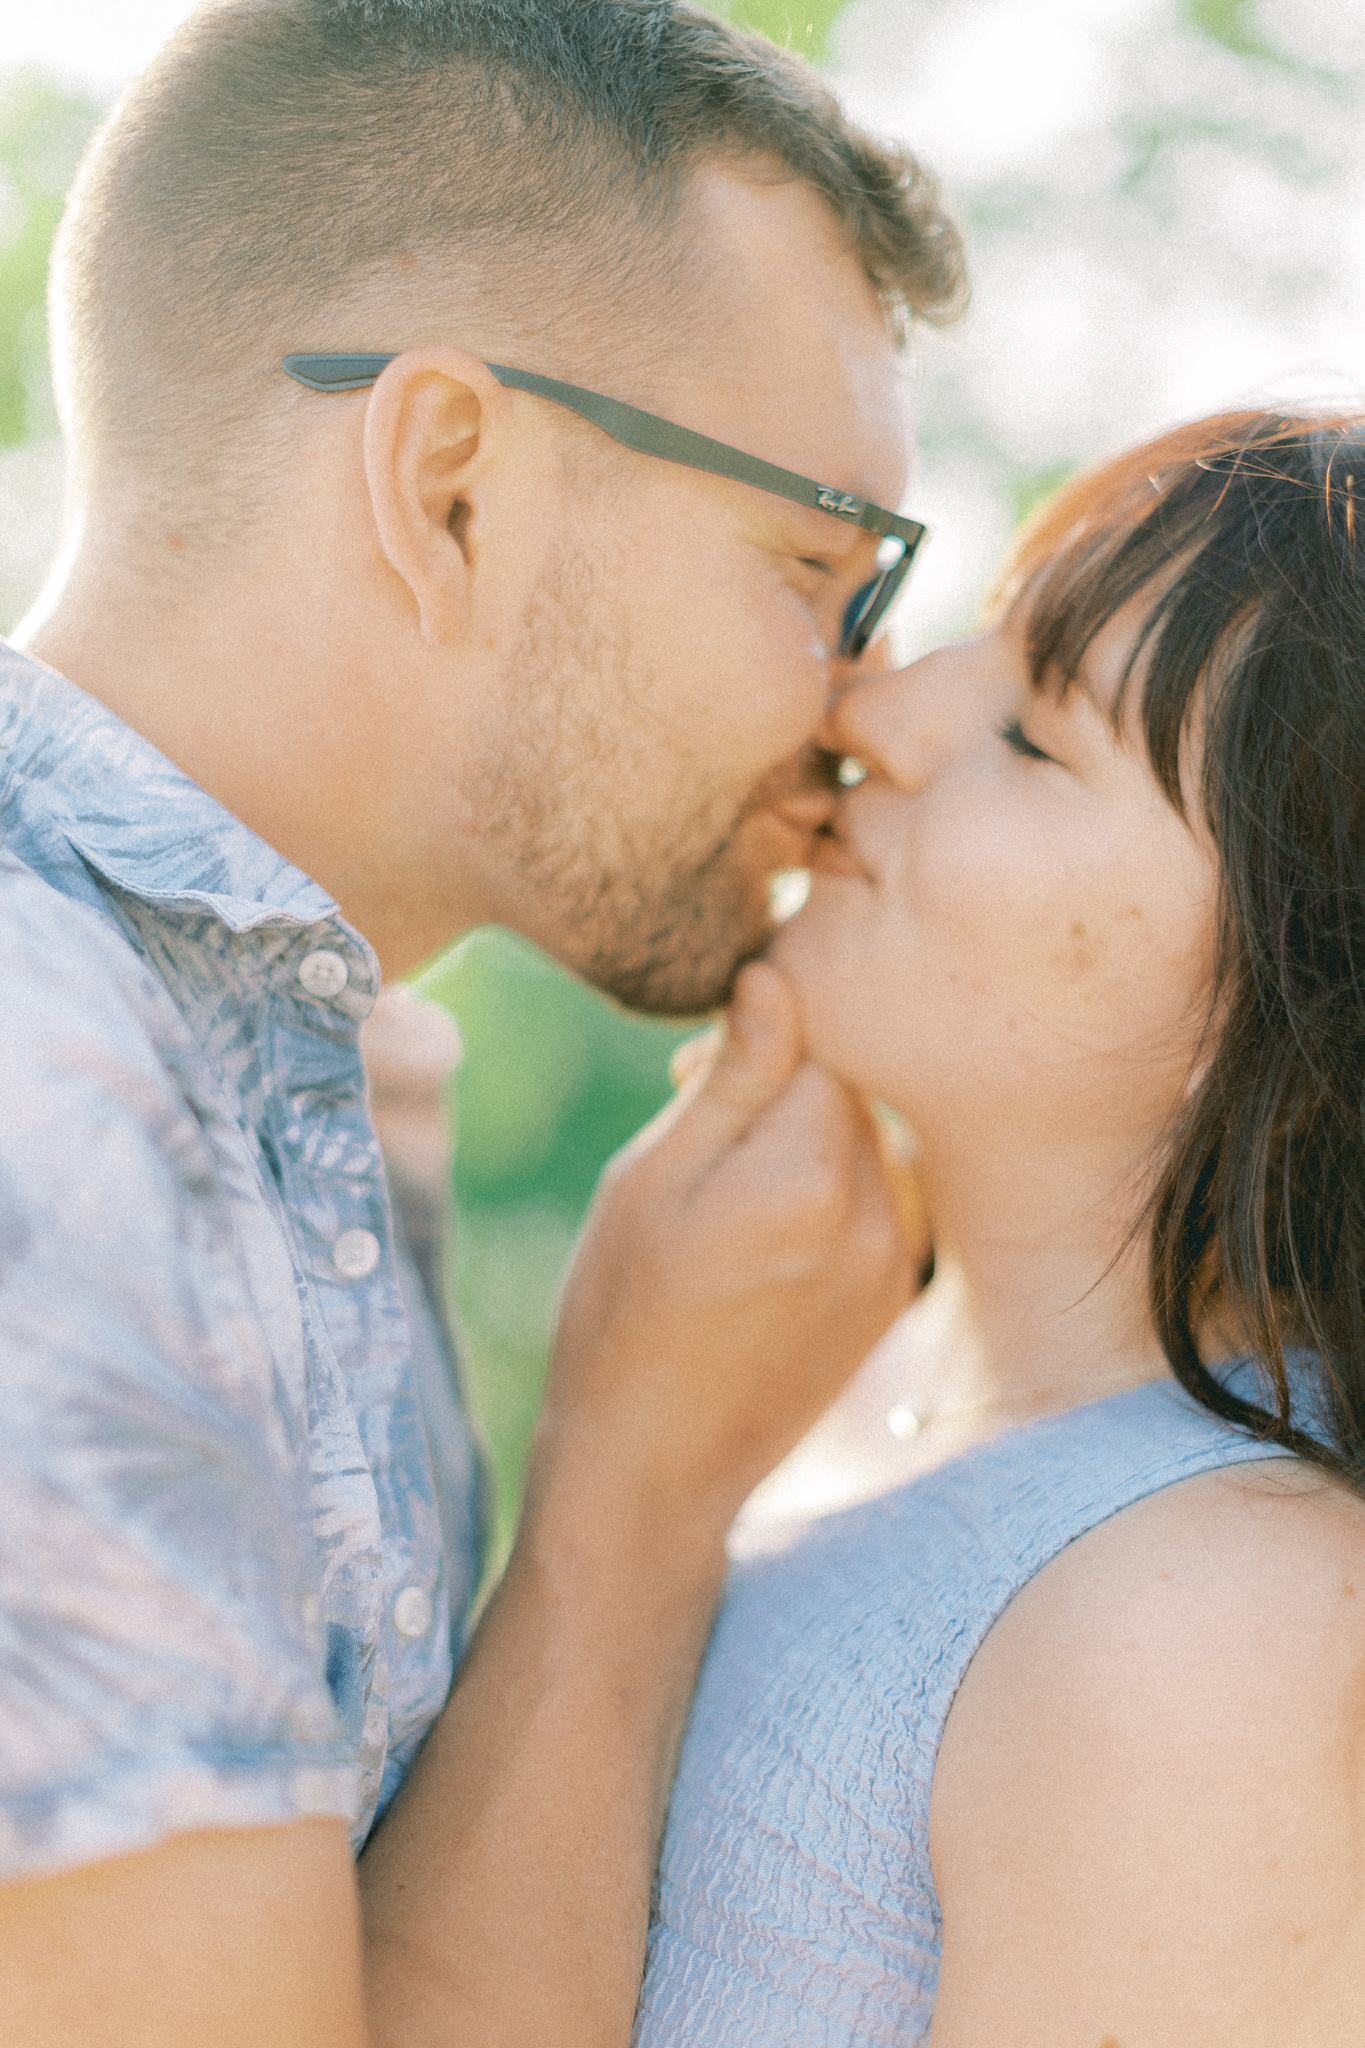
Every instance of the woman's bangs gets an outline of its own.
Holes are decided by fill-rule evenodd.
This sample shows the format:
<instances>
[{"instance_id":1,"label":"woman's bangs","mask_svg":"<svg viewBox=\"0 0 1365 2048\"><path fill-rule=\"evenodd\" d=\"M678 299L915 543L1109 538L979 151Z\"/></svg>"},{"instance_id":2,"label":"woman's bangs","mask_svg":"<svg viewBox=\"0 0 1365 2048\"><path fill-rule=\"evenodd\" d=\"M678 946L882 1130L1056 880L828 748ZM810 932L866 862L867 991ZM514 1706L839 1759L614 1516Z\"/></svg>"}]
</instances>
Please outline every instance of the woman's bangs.
<instances>
[{"instance_id":1,"label":"woman's bangs","mask_svg":"<svg viewBox=\"0 0 1365 2048\"><path fill-rule=\"evenodd\" d=\"M1305 439L1359 433L1358 420L1293 417L1263 412L1238 412L1183 426L1074 479L1041 508L1018 535L991 601L990 615L998 620L1011 616L1023 627L1033 688L1064 691L1074 682L1090 644L1115 615L1148 588L1153 598L1112 704L1116 729L1124 720L1127 686L1142 663L1142 731L1154 772L1169 800L1183 813L1181 749L1192 706L1216 659L1236 645L1256 607L1276 496L1305 489L1301 466Z\"/></svg>"},{"instance_id":2,"label":"woman's bangs","mask_svg":"<svg viewBox=\"0 0 1365 2048\"><path fill-rule=\"evenodd\" d=\"M1196 542L1206 505L1193 520L1185 500L1191 483L1208 476L1210 465L1242 449L1266 415L1239 412L1180 427L1077 476L1042 505L1017 534L989 602L989 616L998 620L1014 613L1025 629L1035 687L1054 668L1061 688L1073 681L1087 647L1110 618Z\"/></svg>"}]
</instances>

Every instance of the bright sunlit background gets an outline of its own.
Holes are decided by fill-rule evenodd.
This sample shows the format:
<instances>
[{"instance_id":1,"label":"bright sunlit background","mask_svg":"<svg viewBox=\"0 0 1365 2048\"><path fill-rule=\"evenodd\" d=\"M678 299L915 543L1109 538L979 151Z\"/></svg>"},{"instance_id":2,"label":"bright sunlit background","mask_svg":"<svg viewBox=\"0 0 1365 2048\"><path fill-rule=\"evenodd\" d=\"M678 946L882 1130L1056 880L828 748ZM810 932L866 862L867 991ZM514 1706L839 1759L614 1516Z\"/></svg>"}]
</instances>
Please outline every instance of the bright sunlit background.
<instances>
[{"instance_id":1,"label":"bright sunlit background","mask_svg":"<svg viewBox=\"0 0 1365 2048\"><path fill-rule=\"evenodd\" d=\"M1334 0L739 0L728 10L816 61L866 126L908 140L940 173L969 235L976 299L961 331L919 340L909 368L921 425L922 467L908 507L934 529L895 632L906 654L970 625L985 584L1016 521L1079 464L1179 418L1250 399L1324 398L1365 393L1365 10ZM422 986L456 1012L470 1052L460 1082L459 1281L475 1395L495 1445L510 1527L560 1264L603 1157L662 1099L674 1031L627 1020L502 934L477 934L429 972ZM62 462L48 387L42 294L48 244L73 167L101 108L187 11L177 0L49 0L0 28L0 628L13 624L36 589L56 533Z\"/></svg>"}]
</instances>

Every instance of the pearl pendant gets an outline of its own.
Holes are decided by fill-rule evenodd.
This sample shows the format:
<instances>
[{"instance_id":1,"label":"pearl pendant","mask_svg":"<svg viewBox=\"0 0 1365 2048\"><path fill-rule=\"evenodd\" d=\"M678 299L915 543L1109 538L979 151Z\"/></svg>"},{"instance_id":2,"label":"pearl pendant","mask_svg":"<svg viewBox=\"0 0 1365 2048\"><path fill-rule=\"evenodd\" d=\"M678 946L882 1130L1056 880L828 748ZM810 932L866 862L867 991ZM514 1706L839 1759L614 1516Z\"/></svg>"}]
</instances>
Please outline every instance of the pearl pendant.
<instances>
[{"instance_id":1,"label":"pearl pendant","mask_svg":"<svg viewBox=\"0 0 1365 2048\"><path fill-rule=\"evenodd\" d=\"M921 1431L921 1419L917 1412L909 1406L896 1406L887 1415L887 1426L893 1437L903 1441L913 1440Z\"/></svg>"}]
</instances>

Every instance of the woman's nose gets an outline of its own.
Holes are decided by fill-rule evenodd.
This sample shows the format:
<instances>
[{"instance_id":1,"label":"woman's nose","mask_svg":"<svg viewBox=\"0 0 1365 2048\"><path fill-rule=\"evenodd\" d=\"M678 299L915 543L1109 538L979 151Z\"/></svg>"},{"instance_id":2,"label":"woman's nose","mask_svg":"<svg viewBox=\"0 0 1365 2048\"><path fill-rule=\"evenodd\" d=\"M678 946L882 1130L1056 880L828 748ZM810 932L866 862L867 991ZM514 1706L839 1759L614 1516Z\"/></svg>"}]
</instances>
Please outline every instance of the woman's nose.
<instances>
[{"instance_id":1,"label":"woman's nose","mask_svg":"<svg viewBox=\"0 0 1365 2048\"><path fill-rule=\"evenodd\" d=\"M880 775L903 786L917 785L931 769L934 759L942 752L941 737L936 741L936 723L920 671L926 665L919 662L899 671L880 667L855 674L850 687L831 706L821 743L833 753L856 758L870 773Z\"/></svg>"},{"instance_id":2,"label":"woman's nose","mask_svg":"<svg viewBox=\"0 0 1365 2048\"><path fill-rule=\"evenodd\" d=\"M829 753L848 752L840 721L841 708L850 695L866 687L869 682L882 678L894 671L886 640L883 635L868 647L861 656L855 658L841 657L836 661L825 716L815 736L816 744Z\"/></svg>"},{"instance_id":3,"label":"woman's nose","mask_svg":"<svg viewBox=\"0 0 1365 2048\"><path fill-rule=\"evenodd\" d=\"M829 719L829 750L856 757L872 774L879 774L906 791L918 790L972 740L981 727L998 655L993 634L947 644L898 670L855 671L855 682L833 705Z\"/></svg>"}]
</instances>

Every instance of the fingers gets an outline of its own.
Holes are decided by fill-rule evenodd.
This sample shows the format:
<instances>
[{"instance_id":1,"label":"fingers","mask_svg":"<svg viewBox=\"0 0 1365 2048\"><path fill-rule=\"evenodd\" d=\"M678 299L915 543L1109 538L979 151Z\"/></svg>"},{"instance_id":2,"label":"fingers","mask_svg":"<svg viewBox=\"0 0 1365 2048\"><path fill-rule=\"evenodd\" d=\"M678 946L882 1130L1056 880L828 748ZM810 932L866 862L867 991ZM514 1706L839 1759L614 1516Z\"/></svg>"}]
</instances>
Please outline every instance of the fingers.
<instances>
[{"instance_id":1,"label":"fingers","mask_svg":"<svg viewBox=\"0 0 1365 2048\"><path fill-rule=\"evenodd\" d=\"M767 1107L780 1096L800 1069L804 1051L795 999L781 975L765 962L752 962L742 970L725 1024L724 1035L703 1082L676 1130L695 1154L720 1152L738 1142Z\"/></svg>"},{"instance_id":2,"label":"fingers","mask_svg":"<svg viewBox=\"0 0 1365 2048\"><path fill-rule=\"evenodd\" d=\"M746 1117L781 1091L797 1071L803 1057L802 1033L793 991L779 972L766 961L753 961L741 970L727 1017L725 1037L710 1076L712 1096L733 1103L737 1112Z\"/></svg>"},{"instance_id":3,"label":"fingers","mask_svg":"<svg viewBox=\"0 0 1365 2048\"><path fill-rule=\"evenodd\" d=\"M675 1089L681 1090L705 1079L713 1066L724 1041L724 1024L715 1023L679 1044L671 1055L668 1068L669 1079Z\"/></svg>"},{"instance_id":4,"label":"fingers","mask_svg":"<svg viewBox=\"0 0 1365 2048\"><path fill-rule=\"evenodd\" d=\"M383 988L359 1038L366 1069L374 1127L390 1174L426 1190L433 1199L445 1203L453 1154L452 1118L447 1083L463 1053L458 1030L446 1012L398 985Z\"/></svg>"},{"instance_id":5,"label":"fingers","mask_svg":"<svg viewBox=\"0 0 1365 2048\"><path fill-rule=\"evenodd\" d=\"M440 1091L461 1060L463 1050L458 1029L446 1011L404 987L390 984L381 989L371 1014L361 1027L360 1048L374 1093L410 1094Z\"/></svg>"},{"instance_id":6,"label":"fingers","mask_svg":"<svg viewBox=\"0 0 1365 2048\"><path fill-rule=\"evenodd\" d=\"M794 1001L778 974L761 964L746 971L710 1073L702 1060L646 1145L637 1140L605 1175L563 1294L541 1453L580 1441L575 1417L593 1416L593 1440L635 1447L651 1503L666 1497L678 1512L732 1515L740 1500L801 1435L912 1296L914 1271L887 1181L870 1111L851 1090L805 1058Z\"/></svg>"},{"instance_id":7,"label":"fingers","mask_svg":"<svg viewBox=\"0 0 1365 2048\"><path fill-rule=\"evenodd\" d=\"M679 1092L605 1167L602 1184L612 1184L648 1156L661 1168L663 1153L688 1181L706 1170L746 1137L755 1120L779 1097L802 1066L803 1051L796 1003L784 979L766 962L752 962L741 971L727 1016L675 1049L669 1074Z\"/></svg>"},{"instance_id":8,"label":"fingers","mask_svg":"<svg viewBox=\"0 0 1365 2048\"><path fill-rule=\"evenodd\" d=\"M881 1160L903 1232L915 1258L917 1271L926 1268L932 1255L932 1231L924 1189L916 1165L919 1154L918 1140L908 1125L884 1105L876 1104L872 1108Z\"/></svg>"},{"instance_id":9,"label":"fingers","mask_svg":"<svg viewBox=\"0 0 1365 2048\"><path fill-rule=\"evenodd\" d=\"M859 1111L840 1083L808 1062L800 1067L793 1078L749 1120L742 1146L731 1147L717 1166L720 1178L733 1174L783 1211L826 1207L848 1188L852 1157L865 1138Z\"/></svg>"}]
</instances>

